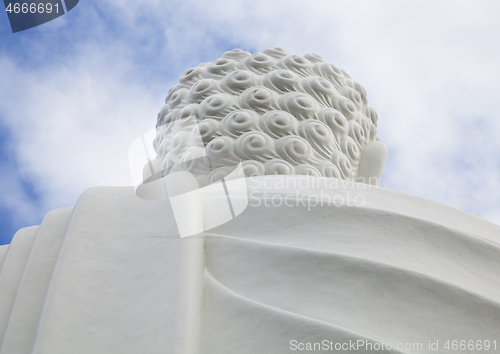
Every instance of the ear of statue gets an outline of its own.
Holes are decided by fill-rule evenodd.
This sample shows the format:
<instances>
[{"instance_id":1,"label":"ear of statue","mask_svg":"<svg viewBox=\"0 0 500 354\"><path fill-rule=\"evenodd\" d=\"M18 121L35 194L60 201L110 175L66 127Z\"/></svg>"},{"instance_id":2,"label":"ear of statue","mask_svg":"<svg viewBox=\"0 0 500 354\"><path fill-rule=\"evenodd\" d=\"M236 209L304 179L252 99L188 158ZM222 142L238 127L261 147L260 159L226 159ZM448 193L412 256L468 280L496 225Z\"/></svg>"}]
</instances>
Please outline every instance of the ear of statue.
<instances>
[{"instance_id":1,"label":"ear of statue","mask_svg":"<svg viewBox=\"0 0 500 354\"><path fill-rule=\"evenodd\" d=\"M387 146L383 143L379 141L372 141L365 146L362 153L358 169L356 181L362 183L378 186L379 185L386 159L387 153Z\"/></svg>"}]
</instances>

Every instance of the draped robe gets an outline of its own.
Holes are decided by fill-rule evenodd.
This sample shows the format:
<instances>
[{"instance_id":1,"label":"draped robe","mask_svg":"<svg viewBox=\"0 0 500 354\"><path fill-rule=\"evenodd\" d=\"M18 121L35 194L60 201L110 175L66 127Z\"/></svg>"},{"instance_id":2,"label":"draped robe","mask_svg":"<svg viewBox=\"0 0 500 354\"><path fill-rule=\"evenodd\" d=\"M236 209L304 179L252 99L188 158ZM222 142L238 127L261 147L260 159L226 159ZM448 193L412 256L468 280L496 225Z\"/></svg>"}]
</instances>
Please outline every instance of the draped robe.
<instances>
[{"instance_id":1,"label":"draped robe","mask_svg":"<svg viewBox=\"0 0 500 354\"><path fill-rule=\"evenodd\" d=\"M353 183L333 187L315 186L312 176L308 188L299 188L292 181L305 176L261 176L248 181L249 205L243 213L227 223L198 235L179 238L171 208L167 201L139 199L130 187L96 187L85 192L74 207L49 212L39 227L20 229L9 246L0 246L0 336L2 343L0 354L136 353L289 353L298 344L363 342L365 346L384 343L422 343L422 350L396 349L378 352L431 352L429 344L438 341L441 349L448 339L496 340L500 328L500 226L459 210L428 200L384 188L366 187ZM318 352L333 352L322 347Z\"/></svg>"}]
</instances>

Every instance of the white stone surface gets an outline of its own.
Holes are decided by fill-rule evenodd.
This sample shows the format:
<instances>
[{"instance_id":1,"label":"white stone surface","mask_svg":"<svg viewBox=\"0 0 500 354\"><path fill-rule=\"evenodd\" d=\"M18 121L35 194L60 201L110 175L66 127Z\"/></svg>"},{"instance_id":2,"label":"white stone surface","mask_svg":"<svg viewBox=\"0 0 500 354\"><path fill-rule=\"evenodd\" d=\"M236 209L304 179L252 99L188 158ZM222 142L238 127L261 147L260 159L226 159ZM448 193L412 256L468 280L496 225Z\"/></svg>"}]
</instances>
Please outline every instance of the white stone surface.
<instances>
[{"instance_id":1,"label":"white stone surface","mask_svg":"<svg viewBox=\"0 0 500 354\"><path fill-rule=\"evenodd\" d=\"M376 343L424 343L423 351L399 351L407 353L431 353L424 347L430 341L456 338L495 339L500 329L500 227L469 214L428 200L381 188L309 176L260 176L247 181L250 197L249 206L240 216L200 237L180 238L174 224L174 218L167 202L136 198L133 188L94 188L83 194L73 211L64 242L57 260L39 323L32 353L196 353L213 354L236 353L289 353L291 340L302 342L366 340ZM38 234L63 228L67 222L55 216L69 211L60 210L45 219ZM363 198L363 206L328 205L326 201L349 196ZM14 250L27 238L20 232L14 237ZM266 206L266 202L284 200L290 205ZM24 258L30 265L41 248L34 247L30 259ZM39 300L38 287L32 287L33 296ZM27 283L17 299L25 298ZM322 200L324 206L307 204ZM46 225L52 219L53 229ZM22 280L29 279L27 270Z\"/></svg>"},{"instance_id":2,"label":"white stone surface","mask_svg":"<svg viewBox=\"0 0 500 354\"><path fill-rule=\"evenodd\" d=\"M73 208L51 210L45 217L39 228L17 292L16 299L11 312L9 321L0 350L0 354L15 354L31 353L34 340L50 280L66 233Z\"/></svg>"},{"instance_id":3,"label":"white stone surface","mask_svg":"<svg viewBox=\"0 0 500 354\"><path fill-rule=\"evenodd\" d=\"M204 353L217 353L221 354L236 353L246 354L261 353L294 353L290 349L290 341L295 340L299 343L320 343L325 339L338 343L349 343L349 341L366 340L374 343L373 341L354 332L320 321L264 304L241 296L219 283L207 270L205 278L205 296L207 309L204 314L205 332ZM325 351L313 351L316 353ZM386 354L393 351L385 351Z\"/></svg>"},{"instance_id":4,"label":"white stone surface","mask_svg":"<svg viewBox=\"0 0 500 354\"><path fill-rule=\"evenodd\" d=\"M4 245L0 246L0 272L8 250L9 246L10 245Z\"/></svg>"},{"instance_id":5,"label":"white stone surface","mask_svg":"<svg viewBox=\"0 0 500 354\"><path fill-rule=\"evenodd\" d=\"M35 237L38 230L38 226L33 226L19 230L14 236L10 245L0 273L0 337L2 341L7 327L10 315L21 279L28 260Z\"/></svg>"},{"instance_id":6,"label":"white stone surface","mask_svg":"<svg viewBox=\"0 0 500 354\"><path fill-rule=\"evenodd\" d=\"M365 202L364 206L320 207L295 206L267 207L263 203L257 207L250 207L238 218L206 234L206 257L205 348L210 348L209 353L241 353L264 352L269 345L277 353L285 352L291 339L307 342L313 341L317 336L302 338L314 324L330 331L320 336L324 339L353 337L388 343L424 343L424 350L407 352L432 352L425 347L429 340L443 343L450 338L495 339L500 330L500 278L496 271L500 265L500 227L474 216L437 203L382 188L374 189L341 188L328 191L310 188L306 191L293 188L300 176L293 176L282 182L276 177L274 183L267 178L267 188L260 190L267 193L268 202L295 195L317 196L325 201L332 196L363 195ZM290 322L284 330L282 324L287 316L303 319ZM258 323L265 323L266 330L261 331ZM319 185L310 178L308 186ZM226 312L219 303L229 304ZM260 185L257 179L249 187ZM247 343L238 350L238 343ZM249 205L257 205L256 198Z\"/></svg>"},{"instance_id":7,"label":"white stone surface","mask_svg":"<svg viewBox=\"0 0 500 354\"><path fill-rule=\"evenodd\" d=\"M173 215L164 202L144 200L135 196L134 188L93 188L83 194L75 207L61 251L53 274L37 332L33 353L107 353L199 353L201 325L200 321L202 300L203 244L202 238L181 239L174 225Z\"/></svg>"}]
</instances>

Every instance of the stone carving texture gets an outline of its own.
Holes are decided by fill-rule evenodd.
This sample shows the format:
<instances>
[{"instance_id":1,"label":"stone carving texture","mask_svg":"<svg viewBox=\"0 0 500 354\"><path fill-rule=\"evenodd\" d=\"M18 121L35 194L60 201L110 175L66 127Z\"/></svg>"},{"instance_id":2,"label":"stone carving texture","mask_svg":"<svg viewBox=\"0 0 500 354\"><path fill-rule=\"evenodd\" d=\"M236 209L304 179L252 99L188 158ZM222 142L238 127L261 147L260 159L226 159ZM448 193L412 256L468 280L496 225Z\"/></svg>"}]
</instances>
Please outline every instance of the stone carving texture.
<instances>
[{"instance_id":1,"label":"stone carving texture","mask_svg":"<svg viewBox=\"0 0 500 354\"><path fill-rule=\"evenodd\" d=\"M374 109L368 105L366 91L343 70L325 62L318 54L291 55L280 48L268 48L259 53L253 54L237 49L224 53L221 58L209 63L204 63L188 70L181 76L179 83L171 88L157 119L157 135L153 143L164 174L181 170L188 170L204 183L216 180L231 172L230 167L242 161L245 176L280 174L311 175L355 180L363 149L367 143L379 140L376 133L377 115Z\"/></svg>"}]
</instances>

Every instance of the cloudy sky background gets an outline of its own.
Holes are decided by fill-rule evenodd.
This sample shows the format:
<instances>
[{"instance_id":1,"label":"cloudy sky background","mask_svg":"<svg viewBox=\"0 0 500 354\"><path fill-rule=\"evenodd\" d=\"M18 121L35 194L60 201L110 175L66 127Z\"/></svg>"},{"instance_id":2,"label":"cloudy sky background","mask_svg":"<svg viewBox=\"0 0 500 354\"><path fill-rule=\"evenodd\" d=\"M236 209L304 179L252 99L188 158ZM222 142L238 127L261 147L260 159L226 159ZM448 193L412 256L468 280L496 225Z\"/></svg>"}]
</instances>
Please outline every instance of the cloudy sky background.
<instances>
[{"instance_id":1,"label":"cloudy sky background","mask_svg":"<svg viewBox=\"0 0 500 354\"><path fill-rule=\"evenodd\" d=\"M370 105L377 110L379 117L378 135L390 148L381 186L434 200L500 223L500 21L500 1L490 1L346 1L262 1L213 0L209 1L111 0L81 0L75 9L50 23L16 34L11 33L6 13L0 15L0 243L8 243L17 229L39 223L49 209L73 206L84 189L100 185L131 185L127 157L128 145L141 134L154 127L157 113L168 90L185 70L200 63L215 60L225 51L238 47L253 53L270 46L279 46L294 54L316 53L345 70L366 88Z\"/></svg>"}]
</instances>

